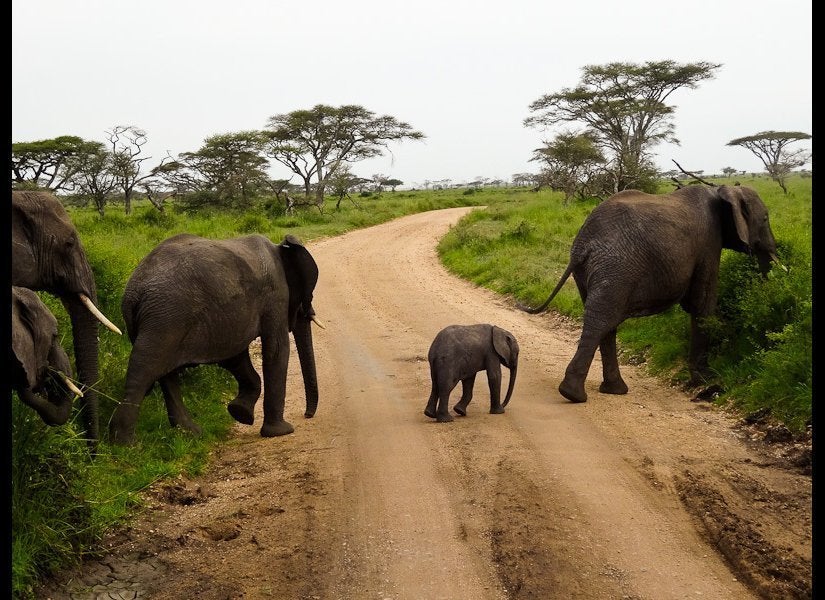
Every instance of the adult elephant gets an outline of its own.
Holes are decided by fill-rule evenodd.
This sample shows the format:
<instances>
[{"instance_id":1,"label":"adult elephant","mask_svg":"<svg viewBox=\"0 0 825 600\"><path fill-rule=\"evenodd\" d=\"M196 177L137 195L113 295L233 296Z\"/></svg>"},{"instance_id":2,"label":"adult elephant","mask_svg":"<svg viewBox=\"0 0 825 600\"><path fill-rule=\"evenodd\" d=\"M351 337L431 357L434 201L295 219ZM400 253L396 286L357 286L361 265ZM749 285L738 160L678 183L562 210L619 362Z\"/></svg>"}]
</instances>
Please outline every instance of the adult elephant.
<instances>
[{"instance_id":1,"label":"adult elephant","mask_svg":"<svg viewBox=\"0 0 825 600\"><path fill-rule=\"evenodd\" d=\"M177 372L190 365L217 364L231 372L238 384L238 395L227 407L234 419L250 426L254 421L254 407L261 393L261 380L251 362L248 345L259 336L261 340L264 382L264 421L260 432L263 437L283 436L295 430L284 418L286 381L289 353L289 331L293 333L303 375L306 397L305 417L311 418L317 409L318 389L310 321L316 321L312 300L319 273L315 260L296 237L289 235L277 246L261 234L226 240L214 240L183 233L163 241L141 261L126 284L121 310L133 345L128 364L124 400L115 410L110 425L110 438L114 443L127 444L133 441L140 404L156 381L161 385L171 426L179 426L196 433L201 432L182 403Z\"/></svg>"},{"instance_id":2,"label":"adult elephant","mask_svg":"<svg viewBox=\"0 0 825 600\"><path fill-rule=\"evenodd\" d=\"M12 284L34 290L47 292L59 298L66 309L72 324L74 355L78 378L84 389L81 406L85 432L92 450L96 449L99 437L99 410L96 386L98 382L99 364L98 321L120 335L120 330L96 308L97 298L95 281L91 267L77 231L64 207L52 193L43 191L17 191L12 191L11 223L12 227Z\"/></svg>"},{"instance_id":3,"label":"adult elephant","mask_svg":"<svg viewBox=\"0 0 825 600\"><path fill-rule=\"evenodd\" d=\"M21 400L35 410L47 425L62 425L69 420L74 397L84 395L71 381L72 370L69 358L60 342L57 320L40 298L37 293L27 288L12 286L11 311L11 355L10 360L11 384Z\"/></svg>"},{"instance_id":4,"label":"adult elephant","mask_svg":"<svg viewBox=\"0 0 825 600\"><path fill-rule=\"evenodd\" d=\"M462 395L460 400L452 409L461 416L466 416L467 407L472 398L476 374L481 371L486 372L490 394L490 414L502 414L510 400L515 384L518 366L519 345L512 333L492 324L448 325L436 335L428 351L428 359L431 377L431 393L424 411L425 415L440 422L452 422L453 418L448 411L449 396L458 383L462 381ZM501 399L501 364L510 369L508 388L503 403Z\"/></svg>"},{"instance_id":5,"label":"adult elephant","mask_svg":"<svg viewBox=\"0 0 825 600\"><path fill-rule=\"evenodd\" d=\"M708 338L701 321L715 312L721 249L726 248L756 256L762 274L767 274L772 261L778 262L775 241L764 202L752 188L735 186L687 186L667 194L653 195L634 190L619 192L598 205L588 216L573 242L569 263L557 286L542 305L533 309L520 305L522 309L534 314L544 310L572 273L584 304L583 327L576 353L568 365L558 391L571 402L585 402L587 398L584 385L596 348L600 348L603 366L603 378L599 392L623 395L629 389L620 374L616 349L616 329L626 318L657 314L678 303L691 315L691 339L689 355L690 385L695 387L706 381Z\"/></svg>"}]
</instances>

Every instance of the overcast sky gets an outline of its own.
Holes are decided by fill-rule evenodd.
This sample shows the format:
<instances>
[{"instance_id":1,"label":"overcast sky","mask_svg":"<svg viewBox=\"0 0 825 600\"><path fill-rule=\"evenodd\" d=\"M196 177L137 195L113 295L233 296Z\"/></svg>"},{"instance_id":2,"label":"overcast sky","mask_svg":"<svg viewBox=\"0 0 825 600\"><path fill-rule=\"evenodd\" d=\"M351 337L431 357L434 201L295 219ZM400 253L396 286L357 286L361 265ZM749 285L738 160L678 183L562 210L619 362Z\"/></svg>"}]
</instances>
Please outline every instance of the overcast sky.
<instances>
[{"instance_id":1,"label":"overcast sky","mask_svg":"<svg viewBox=\"0 0 825 600\"><path fill-rule=\"evenodd\" d=\"M263 128L271 116L318 105L359 104L379 115L391 115L427 135L426 140L391 144L389 154L354 165L353 172L363 178L379 173L414 186L428 180L450 179L455 183L482 177L508 179L515 173L537 172L531 151L556 134L523 126L529 104L543 95L578 85L584 65L665 60L722 63L715 76L692 90L678 90L668 100L675 107L674 126L681 145L656 146L657 165L664 170L674 169L673 159L688 170L718 173L725 167L751 171L764 169L747 149L725 146L729 140L767 130L812 132L811 0L697 0L690 2L635 0L500 0L493 2L462 0L288 0L12 0L12 142L28 142L70 134L105 143L107 128L130 124L145 130L150 141L145 147L152 167L165 155L199 150L207 136ZM812 149L811 141L791 146ZM273 168L274 177L289 176Z\"/></svg>"}]
</instances>

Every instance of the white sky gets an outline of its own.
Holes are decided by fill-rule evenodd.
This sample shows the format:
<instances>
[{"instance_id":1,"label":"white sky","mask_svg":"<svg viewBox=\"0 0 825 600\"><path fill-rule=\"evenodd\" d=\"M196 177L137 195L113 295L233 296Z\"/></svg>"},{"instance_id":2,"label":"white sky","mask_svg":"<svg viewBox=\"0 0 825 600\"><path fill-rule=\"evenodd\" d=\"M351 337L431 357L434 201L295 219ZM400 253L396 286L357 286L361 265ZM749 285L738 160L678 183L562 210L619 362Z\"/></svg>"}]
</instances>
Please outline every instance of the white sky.
<instances>
[{"instance_id":1,"label":"white sky","mask_svg":"<svg viewBox=\"0 0 825 600\"><path fill-rule=\"evenodd\" d=\"M673 159L688 170L718 173L725 167L761 172L762 164L745 148L724 146L729 140L767 130L812 132L812 9L810 0L696 0L689 2L638 0L458 0L288 0L12 0L12 142L29 142L68 134L106 143L106 131L117 125L134 125L147 131L151 168L165 155L199 150L210 135L264 128L270 116L322 104L359 104L379 115L391 115L427 135L426 140L391 144L392 154L355 164L352 172L365 178L378 173L418 186L426 180L451 179L455 184L480 177L508 179L515 173L538 171L531 151L553 135L523 125L530 103L544 95L577 85L584 65L673 59L681 63L704 61L723 64L713 77L692 90L678 90L668 100L675 108L674 126L681 145L658 145L656 163L665 170L674 169ZM812 140L790 146L812 149ZM272 176L289 177L275 167Z\"/></svg>"}]
</instances>

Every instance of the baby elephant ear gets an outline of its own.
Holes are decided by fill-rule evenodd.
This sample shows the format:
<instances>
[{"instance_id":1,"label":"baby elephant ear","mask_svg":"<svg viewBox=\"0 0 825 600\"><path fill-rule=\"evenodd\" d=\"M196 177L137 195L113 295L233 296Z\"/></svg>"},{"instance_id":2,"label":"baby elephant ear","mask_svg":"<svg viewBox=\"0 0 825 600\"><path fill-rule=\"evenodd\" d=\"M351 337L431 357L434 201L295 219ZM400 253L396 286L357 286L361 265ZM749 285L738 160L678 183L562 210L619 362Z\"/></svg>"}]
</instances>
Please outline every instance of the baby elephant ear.
<instances>
[{"instance_id":1,"label":"baby elephant ear","mask_svg":"<svg viewBox=\"0 0 825 600\"><path fill-rule=\"evenodd\" d=\"M492 341L493 347L496 353L500 358L503 364L509 368L511 366L512 356L512 346L514 342L514 339L510 333L496 326L492 326Z\"/></svg>"}]
</instances>

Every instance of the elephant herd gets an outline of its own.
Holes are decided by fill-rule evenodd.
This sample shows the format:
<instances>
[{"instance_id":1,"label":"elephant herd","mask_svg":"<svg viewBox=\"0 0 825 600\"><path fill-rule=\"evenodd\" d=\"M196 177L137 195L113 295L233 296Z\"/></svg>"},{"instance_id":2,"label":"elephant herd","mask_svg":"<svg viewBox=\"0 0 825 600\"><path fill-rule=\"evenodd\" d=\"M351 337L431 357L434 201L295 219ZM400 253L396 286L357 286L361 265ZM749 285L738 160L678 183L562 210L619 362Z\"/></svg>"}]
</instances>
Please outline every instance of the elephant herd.
<instances>
[{"instance_id":1,"label":"elephant herd","mask_svg":"<svg viewBox=\"0 0 825 600\"><path fill-rule=\"evenodd\" d=\"M252 425L262 383L248 353L251 342L260 337L264 388L262 437L290 434L294 427L284 419L290 331L294 338L306 392L306 418L314 416L318 402L318 384L310 324L317 321L312 301L319 274L314 259L298 239L288 234L279 245L259 234L218 241L182 233L160 243L139 263L126 284L120 308L132 346L127 368L124 399L117 405L108 428L112 443L132 443L141 402L156 382L160 385L171 424L196 433L200 430L182 402L177 374L188 365L217 364L229 371L238 382L238 392L227 409L238 422ZM628 389L620 374L616 348L616 328L627 318L657 314L678 303L691 315L690 385L706 382L708 340L701 321L716 309L719 266L723 247L755 256L764 275L778 258L766 207L755 191L743 186L686 186L667 194L653 195L634 190L619 192L598 205L585 220L572 245L569 264L551 295L537 309L518 304L519 309L533 314L544 311L572 273L584 306L582 331L576 351L558 388L562 396L574 403L587 401L584 383L598 347L603 367L602 393L625 394ZM94 276L77 232L60 201L50 192L12 191L12 385L18 396L50 426L67 423L77 397L90 447L95 450L99 439L98 374L98 322L120 335L121 331L98 310ZM451 391L462 381L462 397L452 410L465 416L476 374L484 369L490 387L490 413L501 414L511 398L517 374L519 346L513 334L491 324L449 325L436 335L428 352L432 389L423 414L440 422L453 421L447 405ZM79 389L72 383L70 359L59 343L56 319L34 291L44 291L60 299L70 316ZM505 400L500 397L502 363L511 370Z\"/></svg>"}]
</instances>

